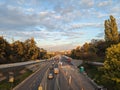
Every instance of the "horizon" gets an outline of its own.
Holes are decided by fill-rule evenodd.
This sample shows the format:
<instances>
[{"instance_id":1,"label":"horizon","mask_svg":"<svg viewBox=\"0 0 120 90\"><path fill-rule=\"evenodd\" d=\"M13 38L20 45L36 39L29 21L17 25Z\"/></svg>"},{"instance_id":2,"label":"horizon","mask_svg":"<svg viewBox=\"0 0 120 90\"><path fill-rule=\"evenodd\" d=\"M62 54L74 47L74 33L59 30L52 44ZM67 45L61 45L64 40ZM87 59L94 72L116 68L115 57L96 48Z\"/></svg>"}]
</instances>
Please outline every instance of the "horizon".
<instances>
[{"instance_id":1,"label":"horizon","mask_svg":"<svg viewBox=\"0 0 120 90\"><path fill-rule=\"evenodd\" d=\"M86 42L91 42L92 39L104 39L104 21L108 19L110 15L113 15L116 19L116 20L119 32L120 24L120 15L119 17L120 11L120 1L118 0L105 0L107 1L101 0L96 0L98 1L92 0L79 0L81 1L75 0L47 0L41 1L43 0L19 0L15 1L11 0L0 0L0 29L0 36L4 36L4 37L8 42L12 42L13 38L15 41L18 40L23 41L32 37L34 37L38 47L46 49L48 51L52 51L57 50L57 51L74 49L77 46L81 46Z\"/></svg>"}]
</instances>

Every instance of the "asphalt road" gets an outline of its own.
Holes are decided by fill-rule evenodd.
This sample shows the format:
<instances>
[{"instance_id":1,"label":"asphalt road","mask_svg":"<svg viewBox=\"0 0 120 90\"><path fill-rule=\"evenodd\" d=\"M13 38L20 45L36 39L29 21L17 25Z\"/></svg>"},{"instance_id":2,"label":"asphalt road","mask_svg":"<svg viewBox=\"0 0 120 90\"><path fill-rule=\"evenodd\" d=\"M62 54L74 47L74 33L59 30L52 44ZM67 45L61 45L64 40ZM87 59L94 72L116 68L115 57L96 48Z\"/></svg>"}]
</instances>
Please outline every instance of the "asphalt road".
<instances>
[{"instance_id":1,"label":"asphalt road","mask_svg":"<svg viewBox=\"0 0 120 90\"><path fill-rule=\"evenodd\" d=\"M88 80L83 74L78 71L76 67L69 63L63 61L65 61L65 58L62 58L63 63L64 62L62 66L61 70L63 73L65 77L65 79L66 77L69 83L69 85L67 85L71 88L68 90L95 90L95 88Z\"/></svg>"},{"instance_id":2,"label":"asphalt road","mask_svg":"<svg viewBox=\"0 0 120 90\"><path fill-rule=\"evenodd\" d=\"M54 90L56 81L56 77L55 75L53 79L47 79L47 90Z\"/></svg>"},{"instance_id":3,"label":"asphalt road","mask_svg":"<svg viewBox=\"0 0 120 90\"><path fill-rule=\"evenodd\" d=\"M59 72L58 74L54 74L54 78L52 79L48 79L48 75L50 72L54 73L53 70L50 69L50 67L54 61L49 62L45 65L46 66L36 72L31 77L21 84L16 88L13 90L38 90L38 87L41 85L44 89L42 90L95 90L93 85L81 74L80 74L72 64L66 62L66 58L65 57L61 57L61 60L59 60L63 62L63 64L61 68L58 64ZM58 63L56 60L54 67L56 67Z\"/></svg>"},{"instance_id":4,"label":"asphalt road","mask_svg":"<svg viewBox=\"0 0 120 90\"><path fill-rule=\"evenodd\" d=\"M49 80L47 77L46 78L42 83L46 83L46 85L44 84L46 88L45 90L95 90L93 85L90 83L89 82L84 76L80 74L72 64L66 62L65 58L66 59L67 58L62 57L60 61L64 62L63 63L62 67L61 68L58 64L59 69L59 73L57 74L58 75L54 74L54 78ZM47 75L44 75L47 76L49 72L50 72L49 70L47 74L46 72Z\"/></svg>"},{"instance_id":5,"label":"asphalt road","mask_svg":"<svg viewBox=\"0 0 120 90\"><path fill-rule=\"evenodd\" d=\"M67 79L65 77L61 70L59 69L60 71L59 71L59 74L54 74L54 78L53 79L49 79L47 78L48 74L50 71L48 70L48 73L46 73L47 75L44 75L45 77L44 77L45 79L41 82L42 83L42 85L45 85L43 86L44 89L43 90L70 90L70 87L68 85ZM54 72L53 73L54 73ZM45 89L46 88L46 89Z\"/></svg>"}]
</instances>

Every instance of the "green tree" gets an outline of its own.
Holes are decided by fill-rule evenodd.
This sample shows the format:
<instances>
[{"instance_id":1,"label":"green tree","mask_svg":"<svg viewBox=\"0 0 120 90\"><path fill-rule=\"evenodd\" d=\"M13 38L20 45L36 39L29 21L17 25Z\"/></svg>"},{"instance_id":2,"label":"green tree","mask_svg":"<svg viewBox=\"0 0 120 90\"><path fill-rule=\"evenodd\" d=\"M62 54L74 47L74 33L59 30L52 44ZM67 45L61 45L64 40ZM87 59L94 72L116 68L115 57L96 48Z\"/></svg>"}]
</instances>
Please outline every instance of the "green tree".
<instances>
[{"instance_id":1,"label":"green tree","mask_svg":"<svg viewBox=\"0 0 120 90\"><path fill-rule=\"evenodd\" d=\"M89 51L90 45L89 43L85 43L82 47L83 51L87 53Z\"/></svg>"},{"instance_id":2,"label":"green tree","mask_svg":"<svg viewBox=\"0 0 120 90\"><path fill-rule=\"evenodd\" d=\"M11 45L12 52L11 53L11 57L10 55L11 58L12 63L13 62L24 61L26 59L24 58L25 52L24 43L19 41L20 40L13 42ZM14 59L13 60L13 58L14 58Z\"/></svg>"},{"instance_id":3,"label":"green tree","mask_svg":"<svg viewBox=\"0 0 120 90\"><path fill-rule=\"evenodd\" d=\"M107 79L105 80L110 81L108 83L114 82L111 84L113 84L114 90L120 90L120 43L116 45L113 45L107 49L105 62L104 63L104 75L103 76Z\"/></svg>"},{"instance_id":4,"label":"green tree","mask_svg":"<svg viewBox=\"0 0 120 90\"><path fill-rule=\"evenodd\" d=\"M73 58L77 57L76 56L76 50L74 49L72 50L71 51L71 55L69 55Z\"/></svg>"},{"instance_id":5,"label":"green tree","mask_svg":"<svg viewBox=\"0 0 120 90\"><path fill-rule=\"evenodd\" d=\"M42 48L40 48L40 59L44 59L47 58L47 51Z\"/></svg>"},{"instance_id":6,"label":"green tree","mask_svg":"<svg viewBox=\"0 0 120 90\"><path fill-rule=\"evenodd\" d=\"M10 51L11 53L10 49L10 46L8 42L1 36L0 37L0 63L8 63L9 61Z\"/></svg>"},{"instance_id":7,"label":"green tree","mask_svg":"<svg viewBox=\"0 0 120 90\"><path fill-rule=\"evenodd\" d=\"M97 50L96 52L97 56L101 57L105 57L105 52L108 47L107 43L105 41L101 40L100 40L96 42L95 46Z\"/></svg>"},{"instance_id":8,"label":"green tree","mask_svg":"<svg viewBox=\"0 0 120 90\"><path fill-rule=\"evenodd\" d=\"M29 59L33 60L38 58L39 56L39 49L36 45L36 41L35 43L34 38L30 38L32 39L29 39L24 42L25 46L25 50L26 50L25 54L26 54L25 58L28 59Z\"/></svg>"},{"instance_id":9,"label":"green tree","mask_svg":"<svg viewBox=\"0 0 120 90\"><path fill-rule=\"evenodd\" d=\"M105 25L105 31L104 29L105 35L105 40L111 44L115 44L119 42L119 36L118 29L116 21L116 19L111 15L109 20L105 20L104 27Z\"/></svg>"}]
</instances>

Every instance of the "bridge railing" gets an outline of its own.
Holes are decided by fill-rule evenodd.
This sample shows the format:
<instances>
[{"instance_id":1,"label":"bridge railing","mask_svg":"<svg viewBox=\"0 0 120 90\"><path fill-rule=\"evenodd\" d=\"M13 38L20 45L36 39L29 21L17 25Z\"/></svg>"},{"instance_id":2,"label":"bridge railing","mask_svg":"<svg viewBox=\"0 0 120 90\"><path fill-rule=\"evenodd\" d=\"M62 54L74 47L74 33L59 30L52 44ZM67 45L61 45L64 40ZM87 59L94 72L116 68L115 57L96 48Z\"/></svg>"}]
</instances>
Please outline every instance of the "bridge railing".
<instances>
[{"instance_id":1,"label":"bridge railing","mask_svg":"<svg viewBox=\"0 0 120 90\"><path fill-rule=\"evenodd\" d=\"M36 60L34 61L29 61L16 63L4 64L0 65L0 69L8 68L13 67L21 66L33 64L43 62L47 60Z\"/></svg>"}]
</instances>

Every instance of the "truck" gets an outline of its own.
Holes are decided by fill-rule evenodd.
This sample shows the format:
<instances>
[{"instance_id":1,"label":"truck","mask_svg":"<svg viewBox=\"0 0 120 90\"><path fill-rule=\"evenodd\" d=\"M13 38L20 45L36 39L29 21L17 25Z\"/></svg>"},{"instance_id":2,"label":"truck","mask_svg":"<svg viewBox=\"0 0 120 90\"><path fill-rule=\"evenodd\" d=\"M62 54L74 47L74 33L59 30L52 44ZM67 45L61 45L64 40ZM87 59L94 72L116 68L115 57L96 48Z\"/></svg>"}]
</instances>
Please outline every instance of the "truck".
<instances>
[{"instance_id":1,"label":"truck","mask_svg":"<svg viewBox=\"0 0 120 90\"><path fill-rule=\"evenodd\" d=\"M67 61L69 63L71 63L71 58L68 58Z\"/></svg>"}]
</instances>

